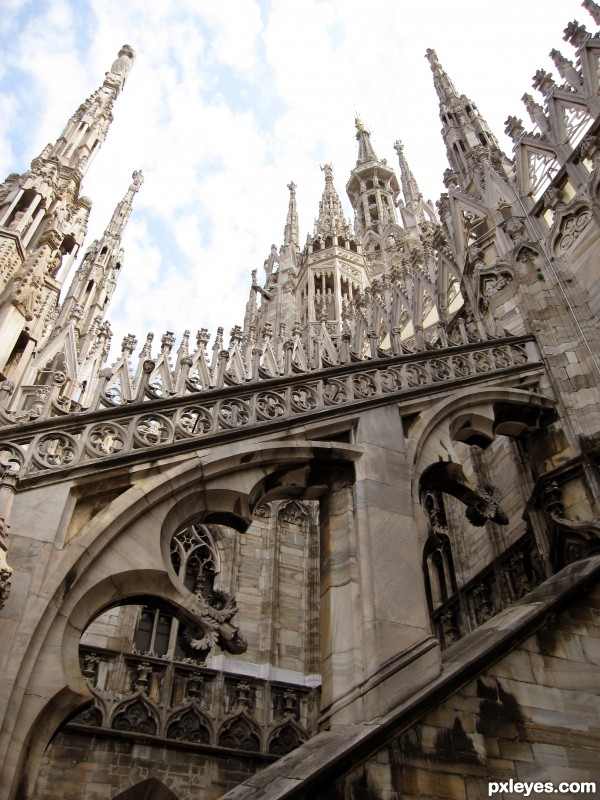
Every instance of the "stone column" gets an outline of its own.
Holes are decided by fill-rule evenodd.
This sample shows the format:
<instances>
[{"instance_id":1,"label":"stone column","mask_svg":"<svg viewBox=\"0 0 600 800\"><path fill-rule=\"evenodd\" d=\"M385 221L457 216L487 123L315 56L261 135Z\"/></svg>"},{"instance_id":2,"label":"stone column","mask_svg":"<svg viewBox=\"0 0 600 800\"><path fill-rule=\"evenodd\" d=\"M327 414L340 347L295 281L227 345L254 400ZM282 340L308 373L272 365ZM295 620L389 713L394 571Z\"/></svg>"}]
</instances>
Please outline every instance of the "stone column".
<instances>
[{"instance_id":1,"label":"stone column","mask_svg":"<svg viewBox=\"0 0 600 800\"><path fill-rule=\"evenodd\" d=\"M351 474L340 472L329 477L329 490L320 500L321 539L320 557L321 565L321 597L320 602L321 630L322 719L327 722L332 715L336 724L361 720L361 708L359 700L359 687L363 678L361 610L354 513L353 480Z\"/></svg>"},{"instance_id":2,"label":"stone column","mask_svg":"<svg viewBox=\"0 0 600 800\"><path fill-rule=\"evenodd\" d=\"M355 502L356 536L361 612L355 619L364 652L364 673L361 691L365 719L371 719L385 712L426 684L439 673L441 664L439 645L432 635L422 573L422 554L414 518L412 491L413 465L406 456L400 408L391 405L366 411L360 415L355 435L355 443L361 446L363 454L356 462Z\"/></svg>"}]
</instances>

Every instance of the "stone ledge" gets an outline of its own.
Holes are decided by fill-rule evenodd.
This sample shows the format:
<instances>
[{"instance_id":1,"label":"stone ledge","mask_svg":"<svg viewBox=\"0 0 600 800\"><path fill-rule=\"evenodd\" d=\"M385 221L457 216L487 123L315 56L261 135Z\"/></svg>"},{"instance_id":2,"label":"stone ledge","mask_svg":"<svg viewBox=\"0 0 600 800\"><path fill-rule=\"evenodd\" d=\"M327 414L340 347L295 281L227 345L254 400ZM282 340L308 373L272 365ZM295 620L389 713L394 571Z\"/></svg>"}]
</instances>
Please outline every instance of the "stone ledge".
<instances>
[{"instance_id":1,"label":"stone ledge","mask_svg":"<svg viewBox=\"0 0 600 800\"><path fill-rule=\"evenodd\" d=\"M284 800L300 798L308 792L314 792L325 782L330 782L368 758L388 742L408 728L487 667L508 653L544 623L548 616L561 611L577 596L584 592L600 579L600 555L570 565L535 589L527 596L499 614L446 650L443 659L444 667L439 677L388 714L369 723L354 724L319 733L302 746L223 795L221 800Z\"/></svg>"}]
</instances>

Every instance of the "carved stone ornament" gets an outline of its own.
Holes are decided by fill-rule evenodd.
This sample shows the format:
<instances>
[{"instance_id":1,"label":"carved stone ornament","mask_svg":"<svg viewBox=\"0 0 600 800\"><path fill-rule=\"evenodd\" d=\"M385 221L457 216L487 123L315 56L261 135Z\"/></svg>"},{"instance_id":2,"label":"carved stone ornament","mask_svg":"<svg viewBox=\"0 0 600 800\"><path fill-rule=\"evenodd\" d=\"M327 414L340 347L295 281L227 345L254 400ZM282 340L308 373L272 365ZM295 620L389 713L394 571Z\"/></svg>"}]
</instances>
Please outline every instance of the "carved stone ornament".
<instances>
[{"instance_id":1,"label":"carved stone ornament","mask_svg":"<svg viewBox=\"0 0 600 800\"><path fill-rule=\"evenodd\" d=\"M500 502L503 498L503 493L496 487L491 484L484 483L476 488L467 506L466 517L474 526L481 527L489 520L505 526L509 521L508 517L501 507Z\"/></svg>"},{"instance_id":2,"label":"carved stone ornament","mask_svg":"<svg viewBox=\"0 0 600 800\"><path fill-rule=\"evenodd\" d=\"M561 225L559 237L557 241L557 250L560 255L565 254L572 246L592 219L591 209L585 208L576 215L571 215L565 218Z\"/></svg>"},{"instance_id":3,"label":"carved stone ornament","mask_svg":"<svg viewBox=\"0 0 600 800\"><path fill-rule=\"evenodd\" d=\"M211 739L211 726L207 717L194 704L181 711L176 712L167 723L167 738L184 741L203 744L210 743Z\"/></svg>"},{"instance_id":4,"label":"carved stone ornament","mask_svg":"<svg viewBox=\"0 0 600 800\"><path fill-rule=\"evenodd\" d=\"M258 727L245 711L224 724L219 734L218 741L219 746L233 748L248 751L260 751L260 740Z\"/></svg>"},{"instance_id":5,"label":"carved stone ornament","mask_svg":"<svg viewBox=\"0 0 600 800\"><path fill-rule=\"evenodd\" d=\"M542 495L542 508L548 522L550 530L550 559L554 569L558 570L569 564L592 555L600 554L600 518L596 517L588 520L573 520L565 518L562 491L558 484L553 481L544 487Z\"/></svg>"},{"instance_id":6,"label":"carved stone ornament","mask_svg":"<svg viewBox=\"0 0 600 800\"><path fill-rule=\"evenodd\" d=\"M528 240L529 238L525 230L525 226L522 220L516 217L510 217L506 222L504 226L505 231L510 237L514 244L518 245Z\"/></svg>"},{"instance_id":7,"label":"carved stone ornament","mask_svg":"<svg viewBox=\"0 0 600 800\"><path fill-rule=\"evenodd\" d=\"M198 597L200 612L196 614L194 621L183 625L180 637L181 643L185 651L191 656L203 661L209 654L214 646L218 644L221 649L233 654L240 654L246 651L247 643L237 627L231 624L231 620L238 610L235 599L225 591L219 590L213 592L209 603L203 596Z\"/></svg>"},{"instance_id":8,"label":"carved stone ornament","mask_svg":"<svg viewBox=\"0 0 600 800\"><path fill-rule=\"evenodd\" d=\"M292 501L280 508L279 515L280 521L292 525L300 526L304 523L308 516L308 512L304 506L296 501Z\"/></svg>"},{"instance_id":9,"label":"carved stone ornament","mask_svg":"<svg viewBox=\"0 0 600 800\"><path fill-rule=\"evenodd\" d=\"M122 705L122 710L118 710L114 717L111 727L120 731L127 731L155 735L157 731L157 724L154 711L149 701L140 695L132 701L128 700Z\"/></svg>"}]
</instances>

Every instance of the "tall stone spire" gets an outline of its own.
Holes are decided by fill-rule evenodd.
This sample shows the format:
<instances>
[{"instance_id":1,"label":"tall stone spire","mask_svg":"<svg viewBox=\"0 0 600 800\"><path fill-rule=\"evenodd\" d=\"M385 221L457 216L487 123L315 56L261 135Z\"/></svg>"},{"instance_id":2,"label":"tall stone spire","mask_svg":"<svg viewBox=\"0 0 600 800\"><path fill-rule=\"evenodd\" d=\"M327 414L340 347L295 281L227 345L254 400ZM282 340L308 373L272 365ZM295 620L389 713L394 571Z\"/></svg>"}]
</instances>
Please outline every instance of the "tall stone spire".
<instances>
[{"instance_id":1,"label":"tall stone spire","mask_svg":"<svg viewBox=\"0 0 600 800\"><path fill-rule=\"evenodd\" d=\"M361 165L370 162L380 162L375 152L371 141L370 134L361 119L357 117L355 120L356 131L356 138L359 144L357 160L357 165Z\"/></svg>"},{"instance_id":2,"label":"tall stone spire","mask_svg":"<svg viewBox=\"0 0 600 800\"><path fill-rule=\"evenodd\" d=\"M347 236L351 235L350 227L344 216L342 205L338 194L333 184L333 168L331 164L321 165L321 169L325 175L325 185L322 197L319 206L319 215L315 222L314 235L325 237L338 235Z\"/></svg>"},{"instance_id":3,"label":"tall stone spire","mask_svg":"<svg viewBox=\"0 0 600 800\"><path fill-rule=\"evenodd\" d=\"M112 334L106 316L123 264L122 236L131 213L133 199L143 183L142 171L135 171L132 176L132 182L123 198L117 205L102 237L91 244L74 276L50 336L46 337L25 371L20 385L16 385L12 407L17 410L21 401L22 385L36 386L47 380L47 369L42 366L50 364L64 375L61 396L65 401L75 401L85 408L90 399L108 354Z\"/></svg>"},{"instance_id":4,"label":"tall stone spire","mask_svg":"<svg viewBox=\"0 0 600 800\"><path fill-rule=\"evenodd\" d=\"M454 99L459 97L458 93L452 81L439 62L437 54L435 50L429 48L426 51L426 57L430 64L434 79L434 84L440 103L447 103Z\"/></svg>"},{"instance_id":5,"label":"tall stone spire","mask_svg":"<svg viewBox=\"0 0 600 800\"><path fill-rule=\"evenodd\" d=\"M123 262L122 238L132 210L133 199L141 187L144 179L141 171L133 171L132 181L123 198L117 205L102 237L94 241L87 250L83 260L74 277L61 308L55 330L60 330L74 314L79 318L77 329L80 337L85 337L92 328L104 319L109 302L114 292Z\"/></svg>"},{"instance_id":6,"label":"tall stone spire","mask_svg":"<svg viewBox=\"0 0 600 800\"><path fill-rule=\"evenodd\" d=\"M120 50L101 86L81 105L70 119L54 146L49 145L43 153L49 159L58 159L61 167L68 167L76 169L82 177L87 170L99 147L105 139L110 125L113 119L112 111L115 101L123 89L135 58L135 51L127 43Z\"/></svg>"},{"instance_id":7,"label":"tall stone spire","mask_svg":"<svg viewBox=\"0 0 600 800\"><path fill-rule=\"evenodd\" d=\"M394 144L394 148L398 154L403 198L404 202L399 199L398 203L403 223L405 227L425 222L427 219L432 220L436 219L435 209L429 201L425 202L419 187L404 154L404 147L401 141L397 140Z\"/></svg>"},{"instance_id":8,"label":"tall stone spire","mask_svg":"<svg viewBox=\"0 0 600 800\"><path fill-rule=\"evenodd\" d=\"M289 190L290 194L287 218L284 230L284 247L289 246L295 248L299 248L299 225L296 198L296 185L292 180L287 187Z\"/></svg>"},{"instance_id":9,"label":"tall stone spire","mask_svg":"<svg viewBox=\"0 0 600 800\"><path fill-rule=\"evenodd\" d=\"M398 154L400 170L400 176L403 194L405 203L409 206L414 205L415 208L422 196L417 183L405 157L404 152L404 147L401 141L397 140L394 144L394 148Z\"/></svg>"},{"instance_id":10,"label":"tall stone spire","mask_svg":"<svg viewBox=\"0 0 600 800\"><path fill-rule=\"evenodd\" d=\"M75 112L54 145L48 144L23 175L12 173L0 187L0 376L12 378L14 364L24 364L23 355L46 339L56 317L58 301L63 279L73 262L86 234L91 201L80 194L81 181L105 138L113 118L112 111L116 99L121 92L134 60L134 50L128 45L123 45L102 84Z\"/></svg>"},{"instance_id":11,"label":"tall stone spire","mask_svg":"<svg viewBox=\"0 0 600 800\"><path fill-rule=\"evenodd\" d=\"M512 164L502 151L496 138L472 101L463 94L459 95L452 81L442 67L434 50L428 49L425 55L431 66L434 83L439 99L442 136L446 145L450 169L445 172L445 183L448 189L459 186L463 192L479 197L485 193L485 174L486 164L494 169L504 178L512 178Z\"/></svg>"}]
</instances>

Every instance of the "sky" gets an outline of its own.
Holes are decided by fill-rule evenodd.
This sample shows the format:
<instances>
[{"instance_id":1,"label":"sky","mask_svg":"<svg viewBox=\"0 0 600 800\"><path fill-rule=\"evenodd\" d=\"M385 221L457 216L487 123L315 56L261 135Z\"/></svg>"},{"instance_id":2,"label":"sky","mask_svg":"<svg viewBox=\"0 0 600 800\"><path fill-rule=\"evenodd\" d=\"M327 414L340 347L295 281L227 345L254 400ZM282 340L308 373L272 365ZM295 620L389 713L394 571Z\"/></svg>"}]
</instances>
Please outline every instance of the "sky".
<instances>
[{"instance_id":1,"label":"sky","mask_svg":"<svg viewBox=\"0 0 600 800\"><path fill-rule=\"evenodd\" d=\"M124 42L134 47L137 57L115 109L108 137L85 178L81 191L93 200L87 243L100 236L136 169L144 170L145 182L136 198L124 241L125 263L109 312L117 353L124 334L135 333L141 346L148 331L155 332L155 346L166 329L177 335L207 327L212 336L221 325L227 338L231 327L242 322L253 270L264 280L263 264L273 243L281 246L289 195L287 183L296 182L302 244L313 226L323 188L322 163L333 163L335 184L350 217L351 211L344 189L357 155L354 120L357 113L371 132L376 154L397 167L393 142L399 138L424 197L438 200L446 164L437 100L424 50L433 48L458 89L472 99L509 155L513 145L504 134L504 122L509 113L530 122L520 97L533 91L530 80L538 68L557 73L548 53L554 47L573 60L574 50L562 40L565 24L576 18L594 32L593 21L577 0L427 0L220 0L0 0L3 24L0 30L0 180L11 172L22 173L47 143L55 140L78 105L98 87Z\"/></svg>"}]
</instances>

